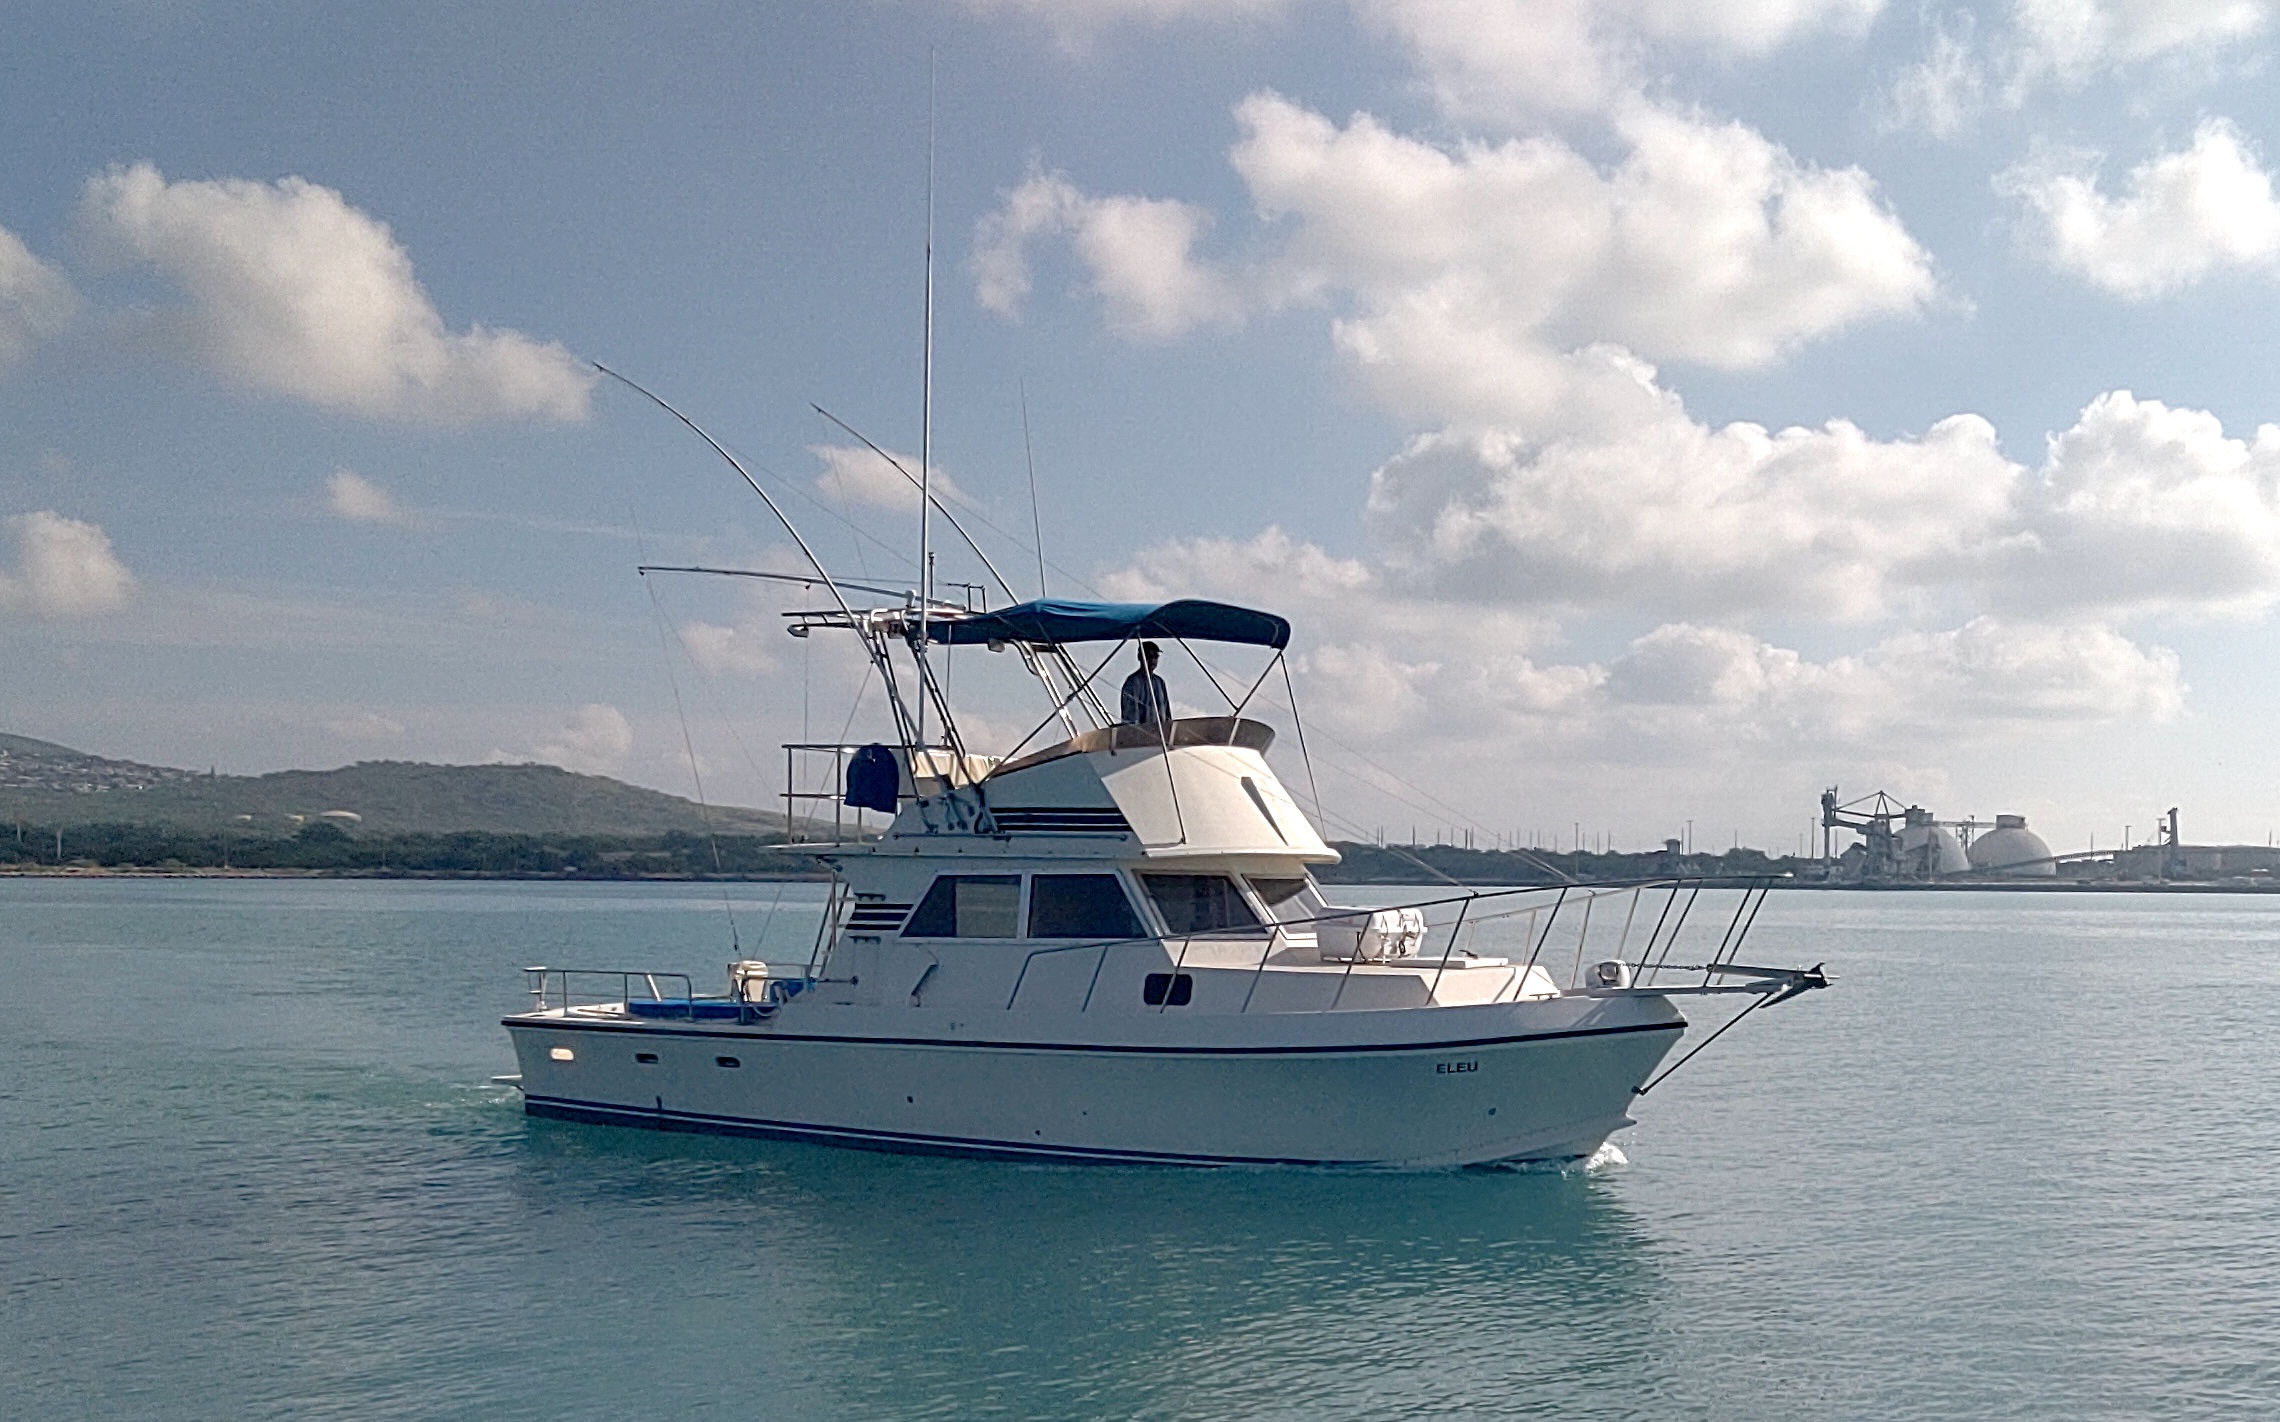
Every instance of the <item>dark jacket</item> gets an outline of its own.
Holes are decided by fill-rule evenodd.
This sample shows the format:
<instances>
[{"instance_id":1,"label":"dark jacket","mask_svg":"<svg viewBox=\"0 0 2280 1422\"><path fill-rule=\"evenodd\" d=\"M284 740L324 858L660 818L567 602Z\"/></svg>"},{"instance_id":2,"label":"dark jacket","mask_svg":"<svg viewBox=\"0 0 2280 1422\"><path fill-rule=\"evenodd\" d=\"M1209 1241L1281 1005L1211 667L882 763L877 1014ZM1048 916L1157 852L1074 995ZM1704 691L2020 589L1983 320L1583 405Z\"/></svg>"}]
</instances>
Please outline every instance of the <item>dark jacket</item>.
<instances>
[{"instance_id":1,"label":"dark jacket","mask_svg":"<svg viewBox=\"0 0 2280 1422\"><path fill-rule=\"evenodd\" d=\"M1170 721L1171 717L1168 689L1162 677L1142 668L1134 671L1123 683L1121 701L1121 719L1124 724L1149 725Z\"/></svg>"}]
</instances>

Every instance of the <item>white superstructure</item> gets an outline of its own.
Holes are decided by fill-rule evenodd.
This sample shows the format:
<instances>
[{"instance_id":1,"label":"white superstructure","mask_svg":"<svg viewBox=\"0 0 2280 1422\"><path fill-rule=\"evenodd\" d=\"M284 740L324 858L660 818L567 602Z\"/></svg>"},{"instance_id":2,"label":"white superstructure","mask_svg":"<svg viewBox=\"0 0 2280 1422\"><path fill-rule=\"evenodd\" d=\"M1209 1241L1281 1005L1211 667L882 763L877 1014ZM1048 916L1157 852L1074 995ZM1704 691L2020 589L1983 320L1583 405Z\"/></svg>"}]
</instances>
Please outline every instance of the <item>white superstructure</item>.
<instances>
[{"instance_id":1,"label":"white superstructure","mask_svg":"<svg viewBox=\"0 0 2280 1422\"><path fill-rule=\"evenodd\" d=\"M1240 715L1114 725L1066 648L1150 637L1242 643L1283 652L1289 625L1267 614L1200 601L1140 606L1035 601L989 614L936 606L799 613L794 630L853 630L884 679L903 744L865 748L846 773L847 798L896 813L883 836L817 848L836 883L813 958L793 971L738 963L722 996L701 996L674 975L533 968L535 1009L507 1018L530 1113L649 1127L805 1138L865 1146L1083 1160L1425 1167L1589 1156L1608 1137L1686 1027L1672 996L1742 992L1771 1002L1821 984L1819 973L1737 967L1742 908L1685 986L1636 985L1664 970L1699 885L1539 890L1523 959L1468 950L1468 915L1491 916L1486 895L1456 890L1424 909L1342 909L1329 902L1310 870L1338 859L1266 761L1272 730ZM969 752L921 654L929 642L1016 650L1048 691L1065 740L1003 761ZM1614 957L1585 964L1593 897L1614 892L1631 900ZM912 702L924 699L943 743L920 744ZM909 701L892 654L910 650Z\"/></svg>"}]
</instances>

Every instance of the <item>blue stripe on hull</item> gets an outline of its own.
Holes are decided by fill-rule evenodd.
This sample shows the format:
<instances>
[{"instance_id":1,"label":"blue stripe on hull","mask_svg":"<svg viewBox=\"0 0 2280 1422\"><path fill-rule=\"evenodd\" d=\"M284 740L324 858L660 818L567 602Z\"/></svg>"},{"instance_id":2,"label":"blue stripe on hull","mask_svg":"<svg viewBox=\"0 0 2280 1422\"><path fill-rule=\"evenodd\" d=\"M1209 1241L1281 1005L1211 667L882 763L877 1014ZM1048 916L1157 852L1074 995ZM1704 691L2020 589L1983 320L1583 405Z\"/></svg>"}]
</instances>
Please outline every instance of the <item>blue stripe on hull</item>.
<instances>
[{"instance_id":1,"label":"blue stripe on hull","mask_svg":"<svg viewBox=\"0 0 2280 1422\"><path fill-rule=\"evenodd\" d=\"M752 1043L804 1042L850 1045L1135 1055L1201 1056L1337 1056L1398 1052L1432 1052L1645 1032L1682 1031L1689 1024L1684 1019L1440 1041L1364 1042L1218 1047L1196 1044L1164 1045L1082 1043L1006 1040L980 1040L722 1031L518 1016L501 1019L501 1025L511 1029L730 1039Z\"/></svg>"}]
</instances>

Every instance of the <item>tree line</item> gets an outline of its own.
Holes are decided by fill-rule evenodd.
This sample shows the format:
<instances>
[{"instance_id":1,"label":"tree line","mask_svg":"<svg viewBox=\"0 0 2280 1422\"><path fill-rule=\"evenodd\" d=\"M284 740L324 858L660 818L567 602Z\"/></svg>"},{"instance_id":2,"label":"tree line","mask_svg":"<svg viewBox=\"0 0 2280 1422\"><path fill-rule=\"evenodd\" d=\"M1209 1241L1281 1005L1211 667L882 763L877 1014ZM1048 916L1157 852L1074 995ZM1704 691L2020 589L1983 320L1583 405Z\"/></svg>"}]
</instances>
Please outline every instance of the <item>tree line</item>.
<instances>
[{"instance_id":1,"label":"tree line","mask_svg":"<svg viewBox=\"0 0 2280 1422\"><path fill-rule=\"evenodd\" d=\"M78 866L123 869L220 869L310 871L327 873L611 879L802 876L821 872L808 858L782 849L782 835L705 835L678 831L651 835L541 835L470 831L444 833L354 834L333 823L313 823L288 836L127 824L44 826L20 823L0 827L0 866Z\"/></svg>"}]
</instances>

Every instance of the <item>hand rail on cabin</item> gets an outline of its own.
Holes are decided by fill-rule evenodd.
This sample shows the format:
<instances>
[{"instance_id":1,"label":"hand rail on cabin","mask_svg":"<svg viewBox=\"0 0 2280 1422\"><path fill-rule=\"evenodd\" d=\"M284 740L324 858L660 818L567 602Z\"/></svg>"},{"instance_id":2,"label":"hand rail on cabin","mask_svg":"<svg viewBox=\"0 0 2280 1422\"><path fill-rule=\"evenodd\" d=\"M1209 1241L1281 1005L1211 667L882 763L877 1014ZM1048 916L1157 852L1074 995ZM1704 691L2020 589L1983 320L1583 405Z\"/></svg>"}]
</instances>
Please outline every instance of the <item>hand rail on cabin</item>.
<instances>
[{"instance_id":1,"label":"hand rail on cabin","mask_svg":"<svg viewBox=\"0 0 2280 1422\"><path fill-rule=\"evenodd\" d=\"M573 983L579 979L618 979L617 1007L628 1010L636 999L630 990L636 979L641 980L648 992L642 1000L655 1002L664 1007L681 1007L691 1021L695 1020L696 997L688 974L640 969L593 969L559 968L540 965L525 968L537 1012L560 1010L566 1012L577 1006L606 1006L611 1004L601 1001L580 1004L573 1001ZM679 982L682 990L678 998L666 996L658 984L659 979ZM559 995L549 989L549 982L559 985Z\"/></svg>"},{"instance_id":2,"label":"hand rail on cabin","mask_svg":"<svg viewBox=\"0 0 2280 1422\"><path fill-rule=\"evenodd\" d=\"M1590 934L1590 901L1629 891L1633 900L1624 919L1617 951L1620 962L1636 918L1640 897L1650 888L1668 888L1669 894L1639 959L1642 975L1650 975L1662 965L1654 958L1659 944L1661 960L1666 961L1705 882L1697 877L1611 883L1527 886L1450 896L1382 908L1327 906L1328 911L1308 918L1265 923L1266 936L1239 1014L1248 1012L1267 963L1286 942L1287 930L1347 919L1357 913L1383 912L1390 908L1430 908L1456 904L1460 908L1427 990L1431 1001L1449 964L1461 950L1461 935L1466 925L1543 911L1543 904L1474 915L1473 906L1487 899L1557 890L1550 918L1538 931L1532 923L1528 935L1530 956L1515 972L1511 990L1520 992L1549 942L1561 907L1573 897L1586 905L1577 940L1578 977ZM1127 938L1075 942L1031 949L1024 957L1004 1007L1009 1011L1016 1005L1030 966L1039 957L1079 951L1100 953L1079 1012L1089 1011L1109 950L1121 946L1152 943L1168 945L1171 936L1144 935ZM1755 920L1754 906L1761 905L1771 883L1761 882L1742 885L1742 900L1712 963L1730 962ZM1356 965L1383 967L1393 961L1366 963L1357 957L1344 960L1337 988L1324 1011L1337 1011ZM1666 938L1662 930L1681 891L1691 887L1692 894ZM1184 934L1172 969L1181 971L1189 944L1206 934ZM1420 953L1412 968L1433 957Z\"/></svg>"}]
</instances>

